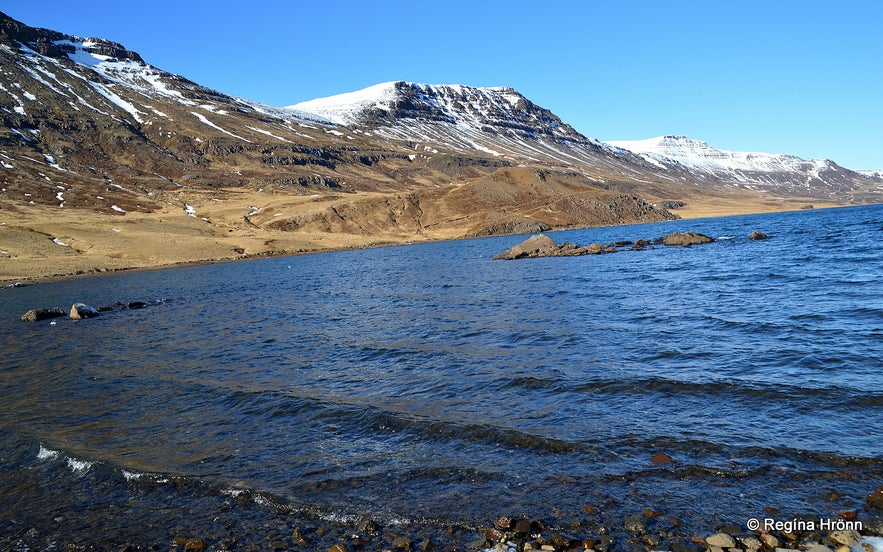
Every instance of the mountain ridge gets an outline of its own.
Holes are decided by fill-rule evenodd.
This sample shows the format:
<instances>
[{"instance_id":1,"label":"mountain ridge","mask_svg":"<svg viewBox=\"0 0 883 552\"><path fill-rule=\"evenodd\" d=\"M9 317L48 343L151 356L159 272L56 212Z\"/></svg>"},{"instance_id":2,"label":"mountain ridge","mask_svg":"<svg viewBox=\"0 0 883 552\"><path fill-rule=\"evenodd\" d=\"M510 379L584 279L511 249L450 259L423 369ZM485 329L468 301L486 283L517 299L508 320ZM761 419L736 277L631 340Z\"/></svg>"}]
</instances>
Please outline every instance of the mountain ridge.
<instances>
[{"instance_id":1,"label":"mountain ridge","mask_svg":"<svg viewBox=\"0 0 883 552\"><path fill-rule=\"evenodd\" d=\"M857 175L816 186L790 189L770 181L761 195L742 182L699 171L678 163L665 164L580 134L551 112L508 87L479 88L462 85L426 85L397 81L341 98L278 108L231 96L154 67L120 44L32 28L3 15L0 19L0 203L4 243L0 251L0 279L333 249L623 223L671 220L677 217L664 206L730 202L761 210L794 208L807 202L854 204L877 198L883 180ZM326 115L337 102L337 123Z\"/></svg>"}]
</instances>

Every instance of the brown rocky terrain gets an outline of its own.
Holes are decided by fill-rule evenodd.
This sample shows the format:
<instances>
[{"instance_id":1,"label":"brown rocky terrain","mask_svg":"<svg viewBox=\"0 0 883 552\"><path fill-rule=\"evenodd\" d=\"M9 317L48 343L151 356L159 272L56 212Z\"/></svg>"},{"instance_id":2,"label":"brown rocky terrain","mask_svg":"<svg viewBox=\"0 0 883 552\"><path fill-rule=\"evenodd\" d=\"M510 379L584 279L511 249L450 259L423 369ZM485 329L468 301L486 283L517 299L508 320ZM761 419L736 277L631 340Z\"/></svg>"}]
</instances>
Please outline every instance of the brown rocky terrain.
<instances>
[{"instance_id":1,"label":"brown rocky terrain","mask_svg":"<svg viewBox=\"0 0 883 552\"><path fill-rule=\"evenodd\" d=\"M397 84L402 94L394 110L368 110L346 126L302 111L266 106L226 95L153 67L120 44L34 28L0 15L0 280L13 280L407 242L542 231L552 229L667 220L681 216L757 212L878 200L878 181L865 175L849 185L861 191L835 195L825 192L778 196L691 178L677 171L662 172L647 160L583 136L511 89L453 88L446 93L449 111L427 111L421 99L434 91Z\"/></svg>"}]
</instances>

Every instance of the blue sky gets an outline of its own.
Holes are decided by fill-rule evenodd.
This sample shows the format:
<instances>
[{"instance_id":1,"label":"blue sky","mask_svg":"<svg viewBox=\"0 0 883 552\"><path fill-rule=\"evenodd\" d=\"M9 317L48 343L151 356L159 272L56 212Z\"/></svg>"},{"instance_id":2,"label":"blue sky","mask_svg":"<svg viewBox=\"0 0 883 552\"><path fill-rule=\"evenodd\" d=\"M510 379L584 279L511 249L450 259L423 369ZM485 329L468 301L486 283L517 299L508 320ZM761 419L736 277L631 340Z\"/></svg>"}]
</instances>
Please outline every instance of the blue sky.
<instances>
[{"instance_id":1,"label":"blue sky","mask_svg":"<svg viewBox=\"0 0 883 552\"><path fill-rule=\"evenodd\" d=\"M262 1L242 2L190 0L115 1L0 0L0 10L27 24L82 36L95 36L117 41L140 54L151 64L229 94L273 105L288 105L393 80L479 86L511 86L586 135L604 140L639 139L678 133L706 141L717 148L829 158L848 168L883 170L883 0L744 0L481 1L407 2L396 0L354 1Z\"/></svg>"}]
</instances>

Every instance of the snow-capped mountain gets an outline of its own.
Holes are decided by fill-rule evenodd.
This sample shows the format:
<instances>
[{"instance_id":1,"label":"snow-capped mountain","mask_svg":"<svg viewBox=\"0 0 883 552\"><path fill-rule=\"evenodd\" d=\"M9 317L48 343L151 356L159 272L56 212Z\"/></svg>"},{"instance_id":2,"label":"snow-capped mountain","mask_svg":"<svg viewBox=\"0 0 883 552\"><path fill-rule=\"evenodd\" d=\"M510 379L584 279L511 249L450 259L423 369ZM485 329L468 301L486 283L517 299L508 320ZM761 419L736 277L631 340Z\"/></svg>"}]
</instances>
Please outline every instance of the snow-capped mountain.
<instances>
[{"instance_id":1,"label":"snow-capped mountain","mask_svg":"<svg viewBox=\"0 0 883 552\"><path fill-rule=\"evenodd\" d=\"M643 156L650 161L664 165L672 162L713 173L730 172L737 176L746 172L773 172L802 171L816 172L826 169L831 165L831 161L818 159L805 160L794 156L756 152L736 152L717 149L702 141L682 136L669 135L650 139L629 141L609 141L608 144L625 149Z\"/></svg>"},{"instance_id":2,"label":"snow-capped mountain","mask_svg":"<svg viewBox=\"0 0 883 552\"><path fill-rule=\"evenodd\" d=\"M212 90L153 66L118 43L32 28L0 13L0 165L3 182L0 198L40 205L89 208L109 214L154 210L163 191L185 188L246 187L301 194L347 191L403 192L461 184L512 167L532 167L544 174L566 175L571 187L553 192L569 198L578 181L578 193L603 191L656 201L675 200L738 189L788 197L817 197L834 201L872 201L883 189L881 179L845 170L830 161L805 161L787 156L725 152L698 141L672 137L632 143L607 144L581 134L549 110L538 105L511 88L420 84L402 81L379 84L360 91L304 102L286 108L267 106ZM586 219L577 217L554 224L584 224Z\"/></svg>"},{"instance_id":3,"label":"snow-capped mountain","mask_svg":"<svg viewBox=\"0 0 883 552\"><path fill-rule=\"evenodd\" d=\"M390 140L414 142L418 148L443 149L472 154L479 152L505 159L517 159L565 165L576 164L621 171L633 175L640 173L645 163L632 155L617 151L596 139L582 135L550 111L535 104L512 88L504 87L475 87L460 85L433 85L399 81L378 84L359 91L341 94L291 105L289 109L323 118L362 133Z\"/></svg>"},{"instance_id":4,"label":"snow-capped mountain","mask_svg":"<svg viewBox=\"0 0 883 552\"><path fill-rule=\"evenodd\" d=\"M755 152L739 152L717 149L703 141L682 136L668 135L649 139L628 141L608 141L607 144L636 154L665 171L687 171L698 177L703 176L749 189L765 189L789 195L810 195L815 190L826 190L834 196L863 191L869 183L864 179L875 177L846 169L827 159L804 159L790 155Z\"/></svg>"}]
</instances>

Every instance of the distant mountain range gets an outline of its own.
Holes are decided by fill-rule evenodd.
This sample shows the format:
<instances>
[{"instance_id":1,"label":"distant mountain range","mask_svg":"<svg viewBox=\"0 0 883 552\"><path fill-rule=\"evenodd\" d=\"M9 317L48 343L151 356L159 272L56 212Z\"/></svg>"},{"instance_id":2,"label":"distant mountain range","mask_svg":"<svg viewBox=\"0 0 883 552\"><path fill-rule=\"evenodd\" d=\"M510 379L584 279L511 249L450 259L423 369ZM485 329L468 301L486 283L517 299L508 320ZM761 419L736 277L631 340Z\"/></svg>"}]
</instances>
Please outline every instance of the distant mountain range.
<instances>
[{"instance_id":1,"label":"distant mountain range","mask_svg":"<svg viewBox=\"0 0 883 552\"><path fill-rule=\"evenodd\" d=\"M789 155L718 150L702 141L681 136L666 136L644 140L603 142L580 134L548 110L538 106L511 88L478 88L456 85L431 85L392 81L362 90L295 104L289 108L341 125L365 129L383 138L440 143L459 151L483 151L498 157L567 164L585 164L593 167L620 170L626 176L645 161L658 171L655 176L664 180L689 174L691 179L704 182L710 187L728 186L789 196L825 196L840 201L869 190L867 178L878 178L880 173L850 171L829 160L806 160ZM639 160L624 153L637 154Z\"/></svg>"},{"instance_id":2,"label":"distant mountain range","mask_svg":"<svg viewBox=\"0 0 883 552\"><path fill-rule=\"evenodd\" d=\"M548 229L674 219L669 207L718 198L852 204L879 202L883 196L882 174L853 172L827 160L804 160L784 155L724 152L697 140L670 136L643 141L607 143L582 135L554 114L512 89L392 82L287 107L274 107L224 94L157 68L120 44L97 38L83 38L31 27L0 14L0 210L19 216L18 222L0 222L46 233L49 223L73 209L84 219L94 215L118 217L153 213L169 224L168 214L195 215L209 226L198 230L208 236L243 237L228 248L243 255L321 249L331 243L343 246L527 232ZM30 254L23 249L6 255L23 258ZM76 250L88 257L86 245Z\"/></svg>"}]
</instances>

